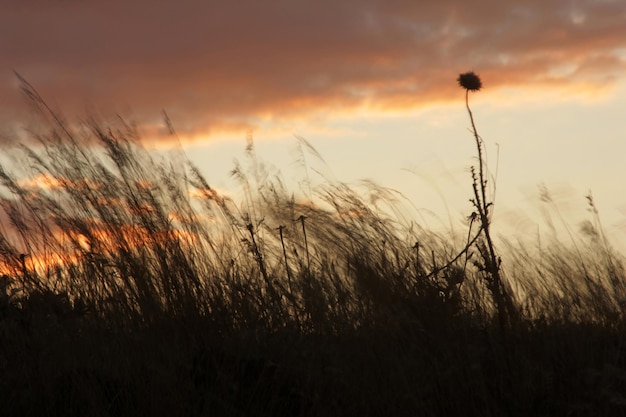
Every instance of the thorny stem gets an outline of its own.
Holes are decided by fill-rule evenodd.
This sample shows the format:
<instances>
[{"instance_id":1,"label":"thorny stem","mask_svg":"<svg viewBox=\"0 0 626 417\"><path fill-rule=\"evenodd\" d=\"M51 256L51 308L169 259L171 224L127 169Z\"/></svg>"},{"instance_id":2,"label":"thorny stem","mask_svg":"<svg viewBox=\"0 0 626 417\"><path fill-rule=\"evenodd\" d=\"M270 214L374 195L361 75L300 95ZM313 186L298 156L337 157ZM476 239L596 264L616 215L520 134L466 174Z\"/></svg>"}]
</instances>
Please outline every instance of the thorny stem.
<instances>
[{"instance_id":1,"label":"thorny stem","mask_svg":"<svg viewBox=\"0 0 626 417\"><path fill-rule=\"evenodd\" d=\"M466 90L466 106L470 119L472 127L472 132L475 137L478 155L479 169L480 193L479 196L475 186L474 189L477 201L475 205L479 211L479 215L481 216L481 221L488 236L489 232L488 205L486 201L486 182L484 179L484 166L482 152L482 142L477 130L469 103L469 90Z\"/></svg>"},{"instance_id":2,"label":"thorny stem","mask_svg":"<svg viewBox=\"0 0 626 417\"><path fill-rule=\"evenodd\" d=\"M485 179L485 170L483 156L482 141L476 127L471 109L469 105L469 89L466 89L466 107L470 118L472 130L476 143L478 155L479 174L478 181L481 184L479 189L476 184L477 182L475 175L473 175L473 187L475 198L473 203L477 210L480 218L482 231L484 235L488 252L488 259L484 259L485 263L485 270L490 276L489 288L494 298L498 312L501 327L504 328L509 305L505 291L502 284L500 272L500 260L496 254L490 232L490 228L489 207L491 203L487 201L486 193L487 183Z\"/></svg>"}]
</instances>

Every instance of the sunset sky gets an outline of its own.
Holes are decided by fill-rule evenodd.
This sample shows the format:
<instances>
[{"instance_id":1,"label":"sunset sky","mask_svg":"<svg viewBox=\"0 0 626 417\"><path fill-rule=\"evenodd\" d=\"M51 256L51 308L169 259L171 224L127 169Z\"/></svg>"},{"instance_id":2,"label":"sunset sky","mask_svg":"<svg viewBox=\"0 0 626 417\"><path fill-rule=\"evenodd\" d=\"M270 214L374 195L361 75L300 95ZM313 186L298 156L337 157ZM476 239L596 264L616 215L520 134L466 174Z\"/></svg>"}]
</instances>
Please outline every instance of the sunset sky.
<instances>
[{"instance_id":1,"label":"sunset sky","mask_svg":"<svg viewBox=\"0 0 626 417\"><path fill-rule=\"evenodd\" d=\"M31 83L51 106L70 118L80 118L94 111L106 116L118 113L139 123L150 146L165 148L172 145L161 111L166 110L189 157L200 166L210 183L225 190L232 186L227 176L235 158L242 158L247 132L252 132L261 158L291 179L304 175L296 162L297 135L307 140L325 158L326 167L309 154L310 167L335 180L355 183L367 178L406 194L422 220L434 226L458 221L471 212L469 168L475 161L475 148L462 90L455 81L460 72L475 71L483 81L483 90L469 96L478 129L486 143L491 171L498 165L495 228L531 235L544 225L538 185L545 184L562 214L575 230L580 222L590 218L584 197L591 189L606 231L617 246L626 247L626 0L430 1L402 0L242 0L236 1L0 0L0 123L4 137L27 121L29 109L21 94L14 70Z\"/></svg>"}]
</instances>

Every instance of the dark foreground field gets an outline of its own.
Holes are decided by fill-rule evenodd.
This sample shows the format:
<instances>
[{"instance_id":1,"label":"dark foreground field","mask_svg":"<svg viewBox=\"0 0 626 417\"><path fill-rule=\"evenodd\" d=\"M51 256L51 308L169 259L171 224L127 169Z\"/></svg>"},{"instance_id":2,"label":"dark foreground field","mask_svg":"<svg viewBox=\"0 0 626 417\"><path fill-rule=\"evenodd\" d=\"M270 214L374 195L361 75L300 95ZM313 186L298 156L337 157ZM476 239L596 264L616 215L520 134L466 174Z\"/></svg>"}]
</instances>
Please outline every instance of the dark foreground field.
<instances>
[{"instance_id":1,"label":"dark foreground field","mask_svg":"<svg viewBox=\"0 0 626 417\"><path fill-rule=\"evenodd\" d=\"M28 325L15 318L2 319L2 389L0 395L4 415L61 416L108 415L115 416L160 415L206 416L378 416L382 415L483 416L617 416L625 414L625 373L622 330L594 325L537 323L506 335L462 317L428 317L428 311L412 316L405 310L406 318L333 335L315 331L308 334L297 328L274 330L246 328L222 335L210 318L192 324L166 319L140 330L109 328L78 318L30 318Z\"/></svg>"},{"instance_id":2,"label":"dark foreground field","mask_svg":"<svg viewBox=\"0 0 626 417\"><path fill-rule=\"evenodd\" d=\"M573 234L569 245L546 241L541 248L488 241L485 193L464 236L431 233L403 215L391 192L373 186L363 195L342 184L323 184L305 198L296 198L254 158L254 143L249 142L250 171L236 165L233 174L240 182L245 196L239 205L209 186L197 169L179 154L160 160L134 144L138 132L122 122L109 126L92 120L72 131L31 92L45 119L30 134L30 145L13 148L11 162L0 169L3 235L0 245L0 361L0 414L4 416L573 416L626 416L625 276L623 259L605 239L590 197L591 219L582 235ZM475 198L482 195L474 177Z\"/></svg>"}]
</instances>

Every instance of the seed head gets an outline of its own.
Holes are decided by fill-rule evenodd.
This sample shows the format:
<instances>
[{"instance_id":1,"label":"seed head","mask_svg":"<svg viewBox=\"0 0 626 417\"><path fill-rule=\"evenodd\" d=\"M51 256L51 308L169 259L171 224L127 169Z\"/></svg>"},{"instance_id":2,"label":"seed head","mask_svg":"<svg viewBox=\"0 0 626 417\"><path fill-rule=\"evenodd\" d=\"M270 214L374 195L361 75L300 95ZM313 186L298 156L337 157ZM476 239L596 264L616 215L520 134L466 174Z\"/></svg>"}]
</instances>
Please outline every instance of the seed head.
<instances>
[{"instance_id":1,"label":"seed head","mask_svg":"<svg viewBox=\"0 0 626 417\"><path fill-rule=\"evenodd\" d=\"M473 72L468 72L466 73L460 74L457 80L460 86L465 89L469 91L478 91L482 88L482 83L478 75Z\"/></svg>"}]
</instances>

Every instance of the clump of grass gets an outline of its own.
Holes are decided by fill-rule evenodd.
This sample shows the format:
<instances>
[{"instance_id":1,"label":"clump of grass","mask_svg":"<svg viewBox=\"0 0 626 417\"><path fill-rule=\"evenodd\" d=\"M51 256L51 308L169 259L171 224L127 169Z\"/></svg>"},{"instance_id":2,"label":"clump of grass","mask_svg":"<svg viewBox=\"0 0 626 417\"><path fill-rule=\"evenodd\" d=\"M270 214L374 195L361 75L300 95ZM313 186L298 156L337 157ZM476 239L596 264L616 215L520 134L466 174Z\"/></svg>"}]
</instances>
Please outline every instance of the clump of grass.
<instances>
[{"instance_id":1,"label":"clump of grass","mask_svg":"<svg viewBox=\"0 0 626 417\"><path fill-rule=\"evenodd\" d=\"M592 219L582 222L579 234L572 230L562 217L546 186L541 186L541 201L561 219L571 242L565 243L553 236L548 235L534 245L527 242L514 244L508 241L508 258L511 263L509 274L512 281L516 283L520 306L525 312L526 317L533 320L545 320L563 323L593 323L603 327L621 326L624 318L623 313L626 293L624 287L624 258L613 249L604 235L596 206L590 192L586 197Z\"/></svg>"},{"instance_id":2,"label":"clump of grass","mask_svg":"<svg viewBox=\"0 0 626 417\"><path fill-rule=\"evenodd\" d=\"M245 151L251 170L238 163L232 173L245 191L242 204L214 190L198 168L179 155L161 159L139 146L140 130L122 120L106 123L90 119L73 129L48 107L32 86L22 80L23 89L43 117L30 145L11 150L17 165L0 167L0 198L4 235L0 242L0 348L0 402L17 415L287 415L291 416L344 415L616 415L624 410L623 383L626 373L622 351L624 270L620 259L602 238L579 246L575 255L562 245L535 253L523 245L504 252L507 278L516 292L504 303L515 303L516 327L498 295L504 270L490 238L491 210L481 153L483 144L474 127L480 167L473 177L474 203L479 231L468 230L468 241L459 244L394 214L394 193L370 183L368 190L373 199L342 183L310 184L308 199L298 199L257 158L251 136ZM478 268L467 262L474 247L479 247Z\"/></svg>"}]
</instances>

